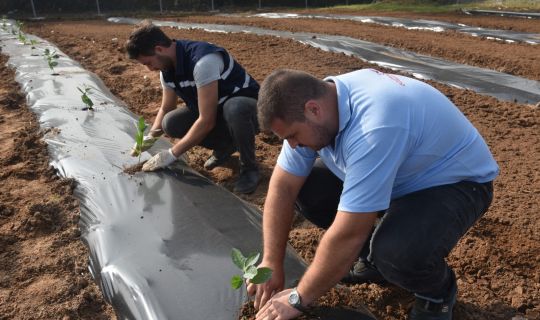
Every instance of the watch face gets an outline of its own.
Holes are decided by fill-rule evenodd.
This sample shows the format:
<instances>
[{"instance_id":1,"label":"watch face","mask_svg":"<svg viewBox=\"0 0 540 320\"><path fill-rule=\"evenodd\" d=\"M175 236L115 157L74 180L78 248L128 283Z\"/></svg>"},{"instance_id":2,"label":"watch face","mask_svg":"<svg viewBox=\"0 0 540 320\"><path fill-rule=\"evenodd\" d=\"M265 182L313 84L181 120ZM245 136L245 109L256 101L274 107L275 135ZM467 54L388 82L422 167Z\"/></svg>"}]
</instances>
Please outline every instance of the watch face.
<instances>
[{"instance_id":1,"label":"watch face","mask_svg":"<svg viewBox=\"0 0 540 320\"><path fill-rule=\"evenodd\" d=\"M300 298L298 294L299 293L293 292L292 291L288 298L288 302L292 305L298 305L300 302Z\"/></svg>"}]
</instances>

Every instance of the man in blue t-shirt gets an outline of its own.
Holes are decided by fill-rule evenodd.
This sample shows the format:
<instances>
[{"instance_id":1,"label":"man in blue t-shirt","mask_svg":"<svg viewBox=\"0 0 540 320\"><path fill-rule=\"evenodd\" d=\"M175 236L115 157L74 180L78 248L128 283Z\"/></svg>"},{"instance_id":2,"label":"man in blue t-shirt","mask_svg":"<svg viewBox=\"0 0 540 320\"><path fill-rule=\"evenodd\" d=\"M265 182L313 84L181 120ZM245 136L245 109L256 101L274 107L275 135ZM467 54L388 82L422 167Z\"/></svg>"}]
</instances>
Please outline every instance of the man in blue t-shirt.
<instances>
[{"instance_id":1,"label":"man in blue t-shirt","mask_svg":"<svg viewBox=\"0 0 540 320\"><path fill-rule=\"evenodd\" d=\"M352 282L390 282L415 294L416 302L410 313L409 319L451 319L457 293L456 276L445 259L461 237L487 210L492 200L492 182L498 174L498 167L481 135L452 102L434 88L418 80L368 69L320 80L306 73L292 70L277 70L263 82L258 101L259 123L264 130L270 130L285 141L271 178L263 216L264 257L261 265L273 269L273 276L266 284L249 286L248 292L255 295L255 307L260 309L255 319L290 319L297 316L319 297L341 280ZM296 288L283 291L284 281L283 261L287 239L296 207L301 214L326 231L318 247L313 261Z\"/></svg>"},{"instance_id":2,"label":"man in blue t-shirt","mask_svg":"<svg viewBox=\"0 0 540 320\"><path fill-rule=\"evenodd\" d=\"M259 85L225 49L206 42L170 39L157 26L145 21L131 34L126 46L129 57L148 67L151 71L159 71L163 92L161 106L149 134L144 139L142 151L134 147L131 154L135 156L150 148L164 132L170 136L179 139L171 149L157 153L143 167L143 171L151 171L168 166L196 144L213 150L213 154L204 164L205 169L210 170L225 163L234 151L239 151L241 164L240 175L235 185L234 191L241 193L252 193L257 187L259 180L259 171L255 155L255 135L258 131L256 102ZM186 107L177 108L178 96L185 102Z\"/></svg>"}]
</instances>

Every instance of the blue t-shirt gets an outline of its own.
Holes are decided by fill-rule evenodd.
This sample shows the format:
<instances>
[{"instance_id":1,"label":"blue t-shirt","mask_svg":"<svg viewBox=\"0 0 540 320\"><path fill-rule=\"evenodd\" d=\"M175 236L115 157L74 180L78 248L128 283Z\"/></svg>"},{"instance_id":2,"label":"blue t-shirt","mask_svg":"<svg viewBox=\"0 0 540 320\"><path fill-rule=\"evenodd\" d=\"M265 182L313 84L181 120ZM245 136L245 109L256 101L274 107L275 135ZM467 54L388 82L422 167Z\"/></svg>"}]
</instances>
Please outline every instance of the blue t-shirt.
<instances>
[{"instance_id":1,"label":"blue t-shirt","mask_svg":"<svg viewBox=\"0 0 540 320\"><path fill-rule=\"evenodd\" d=\"M463 181L486 182L493 180L498 174L499 169L487 145L476 129L452 102L436 89L421 81L397 75L387 74L371 69L366 69L324 79L335 83L337 91L339 115L339 130L333 146L327 146L316 152L306 147L291 148L285 139L277 164L283 169L296 176L308 176L317 155L333 173L345 183L337 210L349 212L372 212L387 209L391 200L409 193L430 187Z\"/></svg>"}]
</instances>

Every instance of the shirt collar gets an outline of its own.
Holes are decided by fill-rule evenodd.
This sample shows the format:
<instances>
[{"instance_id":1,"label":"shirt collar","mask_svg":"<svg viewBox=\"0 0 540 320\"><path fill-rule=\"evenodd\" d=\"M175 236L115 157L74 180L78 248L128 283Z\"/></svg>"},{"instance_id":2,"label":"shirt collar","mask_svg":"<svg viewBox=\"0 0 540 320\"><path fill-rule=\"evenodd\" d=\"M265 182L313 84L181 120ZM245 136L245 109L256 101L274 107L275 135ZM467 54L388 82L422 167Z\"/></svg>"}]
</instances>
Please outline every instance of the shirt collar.
<instances>
[{"instance_id":1,"label":"shirt collar","mask_svg":"<svg viewBox=\"0 0 540 320\"><path fill-rule=\"evenodd\" d=\"M339 126L338 132L336 136L336 141L341 133L347 126L351 117L351 110L348 89L345 84L340 81L337 77L332 76L324 79L324 81L329 81L334 83L336 88L337 93Z\"/></svg>"},{"instance_id":2,"label":"shirt collar","mask_svg":"<svg viewBox=\"0 0 540 320\"><path fill-rule=\"evenodd\" d=\"M176 48L176 66L175 75L180 76L184 75L184 65L182 59L181 59L184 55L184 49L180 42L176 40L173 39L174 44L175 42ZM169 70L168 72L172 71L173 70Z\"/></svg>"}]
</instances>

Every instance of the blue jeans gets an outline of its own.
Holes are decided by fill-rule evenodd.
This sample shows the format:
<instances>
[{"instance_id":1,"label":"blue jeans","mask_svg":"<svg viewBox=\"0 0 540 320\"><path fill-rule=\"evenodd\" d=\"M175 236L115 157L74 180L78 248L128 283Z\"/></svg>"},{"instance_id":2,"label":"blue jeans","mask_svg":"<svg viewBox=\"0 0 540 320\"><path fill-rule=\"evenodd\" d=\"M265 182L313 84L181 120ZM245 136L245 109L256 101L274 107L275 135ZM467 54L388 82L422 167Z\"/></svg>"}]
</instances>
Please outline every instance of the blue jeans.
<instances>
[{"instance_id":1,"label":"blue jeans","mask_svg":"<svg viewBox=\"0 0 540 320\"><path fill-rule=\"evenodd\" d=\"M493 195L492 182L482 183L463 181L457 183L433 187L411 193L391 201L389 208L381 213L381 219L362 251L369 250L368 261L373 264L386 280L409 291L422 296L435 299L446 298L455 282L454 273L444 260L460 239L469 229L487 210L491 203ZM334 219L343 185L341 180L328 170L321 161L317 160L297 199L297 209L310 221L322 228L328 228Z\"/></svg>"},{"instance_id":2,"label":"blue jeans","mask_svg":"<svg viewBox=\"0 0 540 320\"><path fill-rule=\"evenodd\" d=\"M255 136L259 130L257 116L256 99L248 97L237 96L229 99L219 108L215 126L203 140L200 145L206 148L217 151L219 153L228 149L232 146L239 151L242 168L249 169L257 168L257 164L255 156ZM162 126L165 133L171 137L180 138L186 134L198 117L198 114L187 108L178 108L165 115L162 122Z\"/></svg>"}]
</instances>

